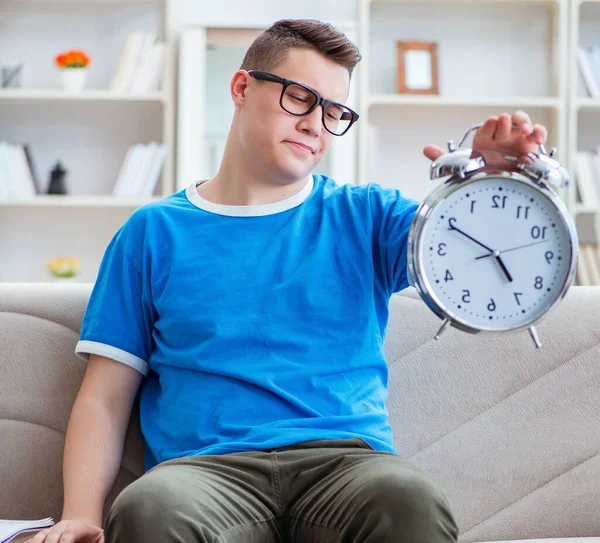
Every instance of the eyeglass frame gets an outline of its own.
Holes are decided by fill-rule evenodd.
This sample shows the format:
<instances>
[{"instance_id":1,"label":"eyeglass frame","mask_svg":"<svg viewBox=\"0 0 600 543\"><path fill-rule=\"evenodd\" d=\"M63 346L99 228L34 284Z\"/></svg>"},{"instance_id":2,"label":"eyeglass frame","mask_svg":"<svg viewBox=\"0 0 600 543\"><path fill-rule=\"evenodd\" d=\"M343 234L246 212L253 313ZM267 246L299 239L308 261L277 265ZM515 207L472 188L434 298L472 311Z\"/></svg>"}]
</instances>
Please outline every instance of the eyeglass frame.
<instances>
[{"instance_id":1,"label":"eyeglass frame","mask_svg":"<svg viewBox=\"0 0 600 543\"><path fill-rule=\"evenodd\" d=\"M310 87L296 81L280 77L273 73L259 70L249 70L248 73L258 81L268 81L282 84L282 90L280 95L279 104L282 109L288 113L295 116L306 116L313 112L317 107L322 106L322 123L324 128L331 134L335 136L342 136L346 134L352 126L359 119L360 115L344 104L325 99L316 91ZM286 90L291 84L296 85L310 92L316 97L315 103L304 113L295 113L291 112L283 106L283 99ZM329 105L338 106L350 112L351 116L350 122L347 128L340 134L335 133L328 129L325 122L325 110Z\"/></svg>"}]
</instances>

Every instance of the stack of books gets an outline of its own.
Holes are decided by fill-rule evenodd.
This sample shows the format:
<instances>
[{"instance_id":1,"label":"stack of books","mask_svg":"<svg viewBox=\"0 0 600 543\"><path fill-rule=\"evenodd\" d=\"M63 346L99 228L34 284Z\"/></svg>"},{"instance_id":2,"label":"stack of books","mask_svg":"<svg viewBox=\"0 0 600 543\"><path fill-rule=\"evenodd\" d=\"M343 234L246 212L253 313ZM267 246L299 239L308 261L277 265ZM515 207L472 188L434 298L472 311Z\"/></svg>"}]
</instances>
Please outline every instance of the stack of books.
<instances>
[{"instance_id":1,"label":"stack of books","mask_svg":"<svg viewBox=\"0 0 600 543\"><path fill-rule=\"evenodd\" d=\"M600 98L600 46L590 46L584 48L580 46L577 50L577 62L588 96L595 98Z\"/></svg>"},{"instance_id":2,"label":"stack of books","mask_svg":"<svg viewBox=\"0 0 600 543\"><path fill-rule=\"evenodd\" d=\"M579 257L576 275L576 284L580 286L600 286L600 249L598 245L594 244L581 244L579 248Z\"/></svg>"},{"instance_id":3,"label":"stack of books","mask_svg":"<svg viewBox=\"0 0 600 543\"><path fill-rule=\"evenodd\" d=\"M53 518L49 517L41 520L0 520L0 543L7 543L11 541L16 537L24 533L37 531L54 526Z\"/></svg>"},{"instance_id":4,"label":"stack of books","mask_svg":"<svg viewBox=\"0 0 600 543\"><path fill-rule=\"evenodd\" d=\"M152 196L161 174L166 154L164 145L154 142L147 144L138 143L130 147L127 152L116 183L113 190L113 196L144 196L148 197Z\"/></svg>"},{"instance_id":5,"label":"stack of books","mask_svg":"<svg viewBox=\"0 0 600 543\"><path fill-rule=\"evenodd\" d=\"M577 152L574 158L574 174L578 191L579 200L581 204L590 210L596 210L600 211L600 145L595 152L587 152L581 151Z\"/></svg>"},{"instance_id":6,"label":"stack of books","mask_svg":"<svg viewBox=\"0 0 600 543\"><path fill-rule=\"evenodd\" d=\"M39 187L33 164L29 147L26 145L13 145L6 142L0 142L0 201L25 199L33 196L39 192Z\"/></svg>"},{"instance_id":7,"label":"stack of books","mask_svg":"<svg viewBox=\"0 0 600 543\"><path fill-rule=\"evenodd\" d=\"M117 93L130 94L144 94L160 90L165 59L165 43L157 40L156 34L152 33L135 32L128 35L118 66L110 86L110 90Z\"/></svg>"}]
</instances>

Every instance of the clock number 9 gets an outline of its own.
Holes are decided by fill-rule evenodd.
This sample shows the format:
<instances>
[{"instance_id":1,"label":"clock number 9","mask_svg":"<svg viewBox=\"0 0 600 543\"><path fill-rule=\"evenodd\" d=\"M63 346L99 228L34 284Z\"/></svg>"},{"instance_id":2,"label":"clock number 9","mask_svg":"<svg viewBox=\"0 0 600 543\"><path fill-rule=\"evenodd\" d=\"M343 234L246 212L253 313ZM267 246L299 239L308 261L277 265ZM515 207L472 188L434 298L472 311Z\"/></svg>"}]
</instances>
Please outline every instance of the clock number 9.
<instances>
[{"instance_id":1,"label":"clock number 9","mask_svg":"<svg viewBox=\"0 0 600 543\"><path fill-rule=\"evenodd\" d=\"M554 253L552 251L548 251L545 253L545 257L546 259L548 264L551 264L551 262L554 257Z\"/></svg>"}]
</instances>

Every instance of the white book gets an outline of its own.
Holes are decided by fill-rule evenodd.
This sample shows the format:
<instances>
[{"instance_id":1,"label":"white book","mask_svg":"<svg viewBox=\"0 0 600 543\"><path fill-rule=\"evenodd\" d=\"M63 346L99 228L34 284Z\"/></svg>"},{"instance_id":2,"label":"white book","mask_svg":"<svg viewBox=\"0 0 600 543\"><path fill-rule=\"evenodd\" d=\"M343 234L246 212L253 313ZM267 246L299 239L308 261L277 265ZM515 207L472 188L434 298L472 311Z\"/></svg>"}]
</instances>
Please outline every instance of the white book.
<instances>
[{"instance_id":1,"label":"white book","mask_svg":"<svg viewBox=\"0 0 600 543\"><path fill-rule=\"evenodd\" d=\"M591 282L588 270L587 263L587 259L585 253L585 248L586 246L582 244L579 248L579 257L577 265L577 282L579 286L590 286Z\"/></svg>"},{"instance_id":2,"label":"white book","mask_svg":"<svg viewBox=\"0 0 600 543\"><path fill-rule=\"evenodd\" d=\"M6 149L6 151L8 158L8 163L10 174L10 180L12 185L13 195L14 199L23 199L24 195L22 173L18 160L16 149L14 145L9 144Z\"/></svg>"},{"instance_id":3,"label":"white book","mask_svg":"<svg viewBox=\"0 0 600 543\"><path fill-rule=\"evenodd\" d=\"M161 90L162 86L163 75L166 50L166 45L161 42L157 42L153 48L153 54L152 65L148 81L148 86L147 88L148 92L152 92Z\"/></svg>"},{"instance_id":4,"label":"white book","mask_svg":"<svg viewBox=\"0 0 600 543\"><path fill-rule=\"evenodd\" d=\"M31 170L30 169L24 149L22 145L13 145L13 150L20 174L20 178L19 187L23 196L28 198L36 195L36 189Z\"/></svg>"},{"instance_id":5,"label":"white book","mask_svg":"<svg viewBox=\"0 0 600 543\"><path fill-rule=\"evenodd\" d=\"M144 33L139 54L135 64L135 68L131 78L126 88L126 92L130 94L135 94L140 93L140 89L143 84L145 66L148 64L151 53L152 46L156 40L156 33Z\"/></svg>"},{"instance_id":6,"label":"white book","mask_svg":"<svg viewBox=\"0 0 600 543\"><path fill-rule=\"evenodd\" d=\"M592 208L598 208L600 199L599 196L600 190L598 190L599 184L596 178L595 158L593 153L579 151L575 155L575 172L576 182L579 190L583 205Z\"/></svg>"},{"instance_id":7,"label":"white book","mask_svg":"<svg viewBox=\"0 0 600 543\"><path fill-rule=\"evenodd\" d=\"M578 46L577 53L577 60L579 69L591 97L600 97L600 88L595 78L589 57L584 48Z\"/></svg>"},{"instance_id":8,"label":"white book","mask_svg":"<svg viewBox=\"0 0 600 543\"><path fill-rule=\"evenodd\" d=\"M596 47L591 46L585 48L586 53L589 60L589 64L594 77L595 82L598 89L600 89L600 55L599 55Z\"/></svg>"},{"instance_id":9,"label":"white book","mask_svg":"<svg viewBox=\"0 0 600 543\"><path fill-rule=\"evenodd\" d=\"M109 89L116 92L122 89L128 67L128 63L130 61L134 44L136 38L134 33L130 33L127 37L115 72L112 80Z\"/></svg>"},{"instance_id":10,"label":"white book","mask_svg":"<svg viewBox=\"0 0 600 543\"><path fill-rule=\"evenodd\" d=\"M24 533L41 530L53 526L55 521L49 516L48 518L37 520L0 520L0 543L7 543L14 539L17 536Z\"/></svg>"},{"instance_id":11,"label":"white book","mask_svg":"<svg viewBox=\"0 0 600 543\"><path fill-rule=\"evenodd\" d=\"M150 162L147 174L139 194L142 196L150 197L153 195L162 171L166 155L166 151L165 146L161 144L157 144L150 156Z\"/></svg>"},{"instance_id":12,"label":"white book","mask_svg":"<svg viewBox=\"0 0 600 543\"><path fill-rule=\"evenodd\" d=\"M5 153L5 149L7 145L5 142L0 142L0 201L4 201L10 198L11 185L10 178L10 172L8 168L8 158Z\"/></svg>"},{"instance_id":13,"label":"white book","mask_svg":"<svg viewBox=\"0 0 600 543\"><path fill-rule=\"evenodd\" d=\"M152 164L154 153L155 153L159 144L152 142L144 146L141 164L138 170L132 189L134 195L138 196L142 194L144 185L146 185Z\"/></svg>"},{"instance_id":14,"label":"white book","mask_svg":"<svg viewBox=\"0 0 600 543\"><path fill-rule=\"evenodd\" d=\"M119 187L115 194L119 196L129 196L133 194L132 190L133 182L134 180L141 161L143 150L143 144L135 144L132 149L125 170L121 179L118 183Z\"/></svg>"},{"instance_id":15,"label":"white book","mask_svg":"<svg viewBox=\"0 0 600 543\"><path fill-rule=\"evenodd\" d=\"M158 56L160 52L160 42L154 42L149 44L142 60L141 58L138 72L136 74L136 78L132 86L131 92L135 94L144 94L150 91L150 82L155 64L160 60Z\"/></svg>"},{"instance_id":16,"label":"white book","mask_svg":"<svg viewBox=\"0 0 600 543\"><path fill-rule=\"evenodd\" d=\"M113 195L119 195L126 177L128 169L131 165L131 159L135 146L135 145L129 147L126 153L126 155L122 164L118 175L117 180L113 189Z\"/></svg>"},{"instance_id":17,"label":"white book","mask_svg":"<svg viewBox=\"0 0 600 543\"><path fill-rule=\"evenodd\" d=\"M580 258L584 260L585 269L586 269L589 280L589 285L596 286L600 285L600 269L596 261L595 254L595 246L591 245L586 245L580 249Z\"/></svg>"},{"instance_id":18,"label":"white book","mask_svg":"<svg viewBox=\"0 0 600 543\"><path fill-rule=\"evenodd\" d=\"M144 46L145 34L140 32L134 32L132 35L131 42L127 44L126 55L124 62L123 72L112 91L113 90L120 93L127 93L129 87L133 79L137 64Z\"/></svg>"}]
</instances>

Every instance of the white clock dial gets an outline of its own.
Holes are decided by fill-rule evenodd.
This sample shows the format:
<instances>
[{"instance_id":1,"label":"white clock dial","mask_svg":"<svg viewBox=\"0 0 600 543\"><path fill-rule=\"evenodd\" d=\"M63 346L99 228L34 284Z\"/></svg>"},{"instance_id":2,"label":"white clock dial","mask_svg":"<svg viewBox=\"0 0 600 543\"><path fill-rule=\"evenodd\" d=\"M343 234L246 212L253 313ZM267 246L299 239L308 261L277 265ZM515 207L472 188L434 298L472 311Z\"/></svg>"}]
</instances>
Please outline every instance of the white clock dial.
<instances>
[{"instance_id":1,"label":"white clock dial","mask_svg":"<svg viewBox=\"0 0 600 543\"><path fill-rule=\"evenodd\" d=\"M432 212L423 228L420 246L421 272L433 296L452 318L479 329L495 331L512 329L524 326L538 319L558 298L570 274L572 255L570 231L560 211L544 194L525 183L500 177L489 177L482 180L466 182L444 199Z\"/></svg>"}]
</instances>

